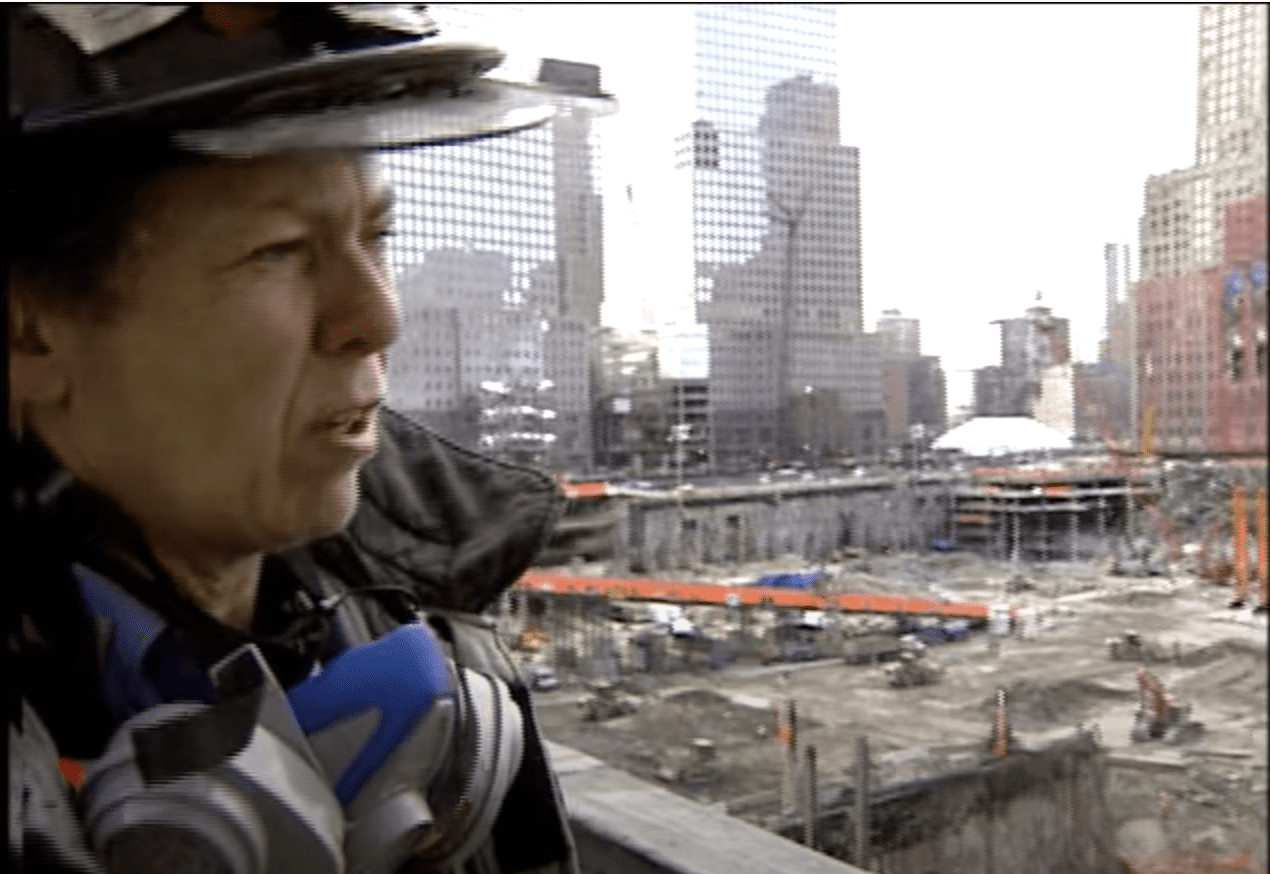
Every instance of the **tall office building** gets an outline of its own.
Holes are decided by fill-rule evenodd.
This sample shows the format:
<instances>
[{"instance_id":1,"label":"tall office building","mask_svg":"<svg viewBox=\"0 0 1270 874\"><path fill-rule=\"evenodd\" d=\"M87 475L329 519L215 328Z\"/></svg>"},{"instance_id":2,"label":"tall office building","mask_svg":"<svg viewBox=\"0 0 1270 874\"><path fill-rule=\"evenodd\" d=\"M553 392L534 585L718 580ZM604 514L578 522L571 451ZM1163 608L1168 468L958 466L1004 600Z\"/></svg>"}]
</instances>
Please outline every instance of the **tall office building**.
<instances>
[{"instance_id":1,"label":"tall office building","mask_svg":"<svg viewBox=\"0 0 1270 874\"><path fill-rule=\"evenodd\" d=\"M908 357L920 355L920 320L915 317L904 317L898 309L884 309L877 323L877 333L881 335L884 354Z\"/></svg>"},{"instance_id":2,"label":"tall office building","mask_svg":"<svg viewBox=\"0 0 1270 874\"><path fill-rule=\"evenodd\" d=\"M390 249L403 305L403 330L389 357L389 400L393 405L461 443L571 471L587 471L592 465L591 404L591 344L604 294L599 194L595 182L595 139L586 110L562 100L557 118L546 126L501 137L455 145L386 153L380 161L397 197L395 234ZM539 78L556 83L565 78L574 91L599 88L599 68L593 65L544 60Z\"/></svg>"},{"instance_id":3,"label":"tall office building","mask_svg":"<svg viewBox=\"0 0 1270 874\"><path fill-rule=\"evenodd\" d=\"M1027 309L1024 316L994 320L1000 329L1000 364L977 369L974 374L975 410L977 416L1035 416L1044 381L1054 367L1070 364L1070 319L1054 316L1050 308L1038 303Z\"/></svg>"},{"instance_id":4,"label":"tall office building","mask_svg":"<svg viewBox=\"0 0 1270 874\"><path fill-rule=\"evenodd\" d=\"M1140 279L1162 275L1181 275L1220 262L1223 251L1225 205L1266 191L1267 129L1267 6L1257 4L1215 4L1200 7L1195 162L1194 166L1147 178L1144 213L1140 222Z\"/></svg>"},{"instance_id":5,"label":"tall office building","mask_svg":"<svg viewBox=\"0 0 1270 874\"><path fill-rule=\"evenodd\" d=\"M1128 244L1106 243L1104 247L1105 279L1105 312L1097 362L1073 364L1073 383L1075 410L1074 435L1079 445L1097 449L1123 448L1130 439L1132 420L1132 393L1131 376L1134 365L1129 285L1130 273L1130 248Z\"/></svg>"},{"instance_id":6,"label":"tall office building","mask_svg":"<svg viewBox=\"0 0 1270 874\"><path fill-rule=\"evenodd\" d=\"M694 100L692 126L678 137L677 167L691 177L695 308L698 321L708 327L711 460L723 468L779 458L877 452L885 433L880 370L880 338L862 333L858 151L839 143L835 8L827 5L770 4L711 4L694 7Z\"/></svg>"},{"instance_id":7,"label":"tall office building","mask_svg":"<svg viewBox=\"0 0 1270 874\"><path fill-rule=\"evenodd\" d=\"M1175 453L1264 453L1266 434L1266 257L1265 238L1267 131L1267 8L1261 4L1206 5L1199 9L1196 154L1194 166L1148 178L1140 230L1140 280L1133 290L1136 331L1135 433L1154 449Z\"/></svg>"},{"instance_id":8,"label":"tall office building","mask_svg":"<svg viewBox=\"0 0 1270 874\"><path fill-rule=\"evenodd\" d=\"M938 356L921 355L920 320L914 317L905 317L896 308L883 311L875 327L881 344L883 393L887 443L893 448L925 444L943 432L947 426L946 381Z\"/></svg>"}]
</instances>

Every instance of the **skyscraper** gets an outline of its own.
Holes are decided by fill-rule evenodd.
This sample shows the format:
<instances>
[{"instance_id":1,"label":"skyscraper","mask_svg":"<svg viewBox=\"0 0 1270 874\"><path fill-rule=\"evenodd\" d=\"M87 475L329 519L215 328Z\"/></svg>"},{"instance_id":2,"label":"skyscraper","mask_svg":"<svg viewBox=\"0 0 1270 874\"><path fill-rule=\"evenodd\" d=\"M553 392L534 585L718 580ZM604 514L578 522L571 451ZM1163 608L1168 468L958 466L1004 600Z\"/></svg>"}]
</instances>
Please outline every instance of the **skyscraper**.
<instances>
[{"instance_id":1,"label":"skyscraper","mask_svg":"<svg viewBox=\"0 0 1270 874\"><path fill-rule=\"evenodd\" d=\"M1267 131L1267 8L1260 4L1205 5L1199 9L1196 162L1192 167L1148 178L1140 229L1140 282L1134 287L1136 433L1153 449L1177 453L1264 452L1266 433L1266 256L1265 239Z\"/></svg>"},{"instance_id":2,"label":"skyscraper","mask_svg":"<svg viewBox=\"0 0 1270 874\"><path fill-rule=\"evenodd\" d=\"M1199 22L1195 165L1147 178L1144 213L1140 222L1140 278L1183 274L1220 262L1223 252L1225 205L1266 191L1267 129L1267 7L1259 4L1216 4L1199 7Z\"/></svg>"},{"instance_id":3,"label":"skyscraper","mask_svg":"<svg viewBox=\"0 0 1270 874\"><path fill-rule=\"evenodd\" d=\"M884 434L878 336L862 334L859 219L858 150L839 144L838 94L836 85L835 8L828 5L770 4L708 4L694 8L694 118L679 140L677 167L691 177L696 316L708 328L712 459L723 467L774 458L877 451Z\"/></svg>"},{"instance_id":4,"label":"skyscraper","mask_svg":"<svg viewBox=\"0 0 1270 874\"><path fill-rule=\"evenodd\" d=\"M915 317L904 317L898 309L884 309L877 323L877 333L881 335L884 354L909 357L920 355L920 320Z\"/></svg>"},{"instance_id":5,"label":"skyscraper","mask_svg":"<svg viewBox=\"0 0 1270 874\"><path fill-rule=\"evenodd\" d=\"M881 344L883 393L887 442L891 448L920 445L942 433L947 423L946 396L946 380L938 357L921 355L920 320L915 317L904 317L898 309L883 310L877 322L877 334Z\"/></svg>"},{"instance_id":6,"label":"skyscraper","mask_svg":"<svg viewBox=\"0 0 1270 874\"><path fill-rule=\"evenodd\" d=\"M555 261L550 131L540 129L433 150L426 148L388 153L381 158L384 174L396 193L395 232L389 247L403 309L402 335L389 352L389 401L396 407L465 445L476 446L480 424L482 382L537 386L545 379L539 325L550 292L533 281L539 270Z\"/></svg>"},{"instance_id":7,"label":"skyscraper","mask_svg":"<svg viewBox=\"0 0 1270 874\"><path fill-rule=\"evenodd\" d=\"M603 297L602 227L595 175L595 142L587 107L562 98L556 118L546 126L502 137L433 149L423 148L383 155L384 174L397 193L396 228L390 251L403 304L403 330L389 357L389 402L459 442L497 453L514 444L517 454L564 470L585 471L592 466L591 401L591 347ZM568 85L572 93L599 92L598 66L548 59L540 69L540 80ZM526 449L536 439L539 451Z\"/></svg>"},{"instance_id":8,"label":"skyscraper","mask_svg":"<svg viewBox=\"0 0 1270 874\"><path fill-rule=\"evenodd\" d=\"M975 409L978 416L1034 416L1045 372L1056 365L1064 365L1070 363L1070 319L1054 317L1051 309L1038 303L1027 309L1024 316L993 321L1000 326L1000 364L977 369L975 373Z\"/></svg>"}]
</instances>

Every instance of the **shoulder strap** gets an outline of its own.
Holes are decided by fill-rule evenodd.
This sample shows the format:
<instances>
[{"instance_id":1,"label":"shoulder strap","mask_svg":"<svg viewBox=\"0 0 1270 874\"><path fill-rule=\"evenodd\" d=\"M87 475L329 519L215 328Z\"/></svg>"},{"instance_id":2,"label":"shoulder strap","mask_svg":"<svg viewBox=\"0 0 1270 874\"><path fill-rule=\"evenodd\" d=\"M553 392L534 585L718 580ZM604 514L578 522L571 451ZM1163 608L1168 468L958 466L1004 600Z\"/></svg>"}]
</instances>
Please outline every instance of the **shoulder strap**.
<instances>
[{"instance_id":1,"label":"shoulder strap","mask_svg":"<svg viewBox=\"0 0 1270 874\"><path fill-rule=\"evenodd\" d=\"M63 874L103 874L103 868L88 847L82 827L74 809L68 788L58 767L58 751L44 724L29 702L23 699L17 719L10 722L8 771L9 789L9 857L11 871L48 871Z\"/></svg>"}]
</instances>

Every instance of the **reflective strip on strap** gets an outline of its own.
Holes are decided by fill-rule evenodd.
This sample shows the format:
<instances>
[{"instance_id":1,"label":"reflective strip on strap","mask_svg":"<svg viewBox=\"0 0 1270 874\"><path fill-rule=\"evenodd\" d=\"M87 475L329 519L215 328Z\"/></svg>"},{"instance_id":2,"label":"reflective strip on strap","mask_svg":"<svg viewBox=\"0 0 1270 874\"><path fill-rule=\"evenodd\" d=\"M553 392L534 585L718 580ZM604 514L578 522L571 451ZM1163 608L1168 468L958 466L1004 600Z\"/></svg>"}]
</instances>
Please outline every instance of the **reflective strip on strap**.
<instances>
[{"instance_id":1,"label":"reflective strip on strap","mask_svg":"<svg viewBox=\"0 0 1270 874\"><path fill-rule=\"evenodd\" d=\"M31 4L32 9L64 33L86 54L94 55L165 25L190 8L190 4L77 3L57 4ZM330 4L331 10L353 24L422 37L437 35L439 28L431 16L417 4L358 3L354 4ZM244 33L253 30L251 19L255 10L244 4L234 11L235 4L206 4L214 10L203 13L210 26L223 36L239 35L232 18L236 11L244 20Z\"/></svg>"},{"instance_id":2,"label":"reflective strip on strap","mask_svg":"<svg viewBox=\"0 0 1270 874\"><path fill-rule=\"evenodd\" d=\"M61 758L58 762L58 766L61 772L67 781L73 788L77 790L81 787L84 776L84 766L80 761L66 758Z\"/></svg>"}]
</instances>

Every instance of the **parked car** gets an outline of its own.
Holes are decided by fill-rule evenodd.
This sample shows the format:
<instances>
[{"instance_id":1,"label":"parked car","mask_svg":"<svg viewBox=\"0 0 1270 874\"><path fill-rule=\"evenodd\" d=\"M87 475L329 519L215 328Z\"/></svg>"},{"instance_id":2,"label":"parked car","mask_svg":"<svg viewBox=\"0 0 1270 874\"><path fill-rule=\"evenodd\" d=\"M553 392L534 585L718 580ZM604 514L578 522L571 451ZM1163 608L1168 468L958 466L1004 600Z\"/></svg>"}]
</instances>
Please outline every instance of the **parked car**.
<instances>
[{"instance_id":1,"label":"parked car","mask_svg":"<svg viewBox=\"0 0 1270 874\"><path fill-rule=\"evenodd\" d=\"M913 633L918 639L927 644L951 642L964 639L969 635L971 627L969 621L962 619L956 619L916 629Z\"/></svg>"}]
</instances>

